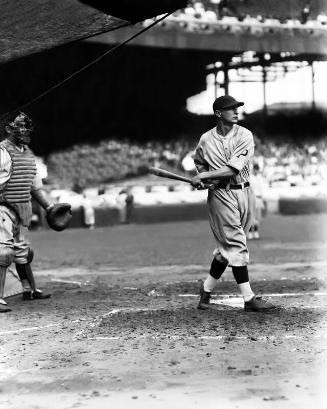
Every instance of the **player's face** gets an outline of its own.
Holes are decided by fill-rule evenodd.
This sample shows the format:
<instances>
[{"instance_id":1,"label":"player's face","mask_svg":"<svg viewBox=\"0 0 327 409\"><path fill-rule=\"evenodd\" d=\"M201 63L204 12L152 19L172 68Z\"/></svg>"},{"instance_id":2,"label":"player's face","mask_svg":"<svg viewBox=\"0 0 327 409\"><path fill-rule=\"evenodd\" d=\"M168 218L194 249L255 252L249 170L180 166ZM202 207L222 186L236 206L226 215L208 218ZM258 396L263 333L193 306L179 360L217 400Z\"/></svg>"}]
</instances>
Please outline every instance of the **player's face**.
<instances>
[{"instance_id":1,"label":"player's face","mask_svg":"<svg viewBox=\"0 0 327 409\"><path fill-rule=\"evenodd\" d=\"M7 133L14 138L15 141L19 144L24 144L28 145L30 142L30 135L33 130L33 128L32 121L27 117L23 114L21 114L16 117L14 121L9 124L6 128Z\"/></svg>"},{"instance_id":2,"label":"player's face","mask_svg":"<svg viewBox=\"0 0 327 409\"><path fill-rule=\"evenodd\" d=\"M236 124L238 121L238 107L232 107L234 108L226 109L220 111L222 120L227 123L232 124Z\"/></svg>"}]
</instances>

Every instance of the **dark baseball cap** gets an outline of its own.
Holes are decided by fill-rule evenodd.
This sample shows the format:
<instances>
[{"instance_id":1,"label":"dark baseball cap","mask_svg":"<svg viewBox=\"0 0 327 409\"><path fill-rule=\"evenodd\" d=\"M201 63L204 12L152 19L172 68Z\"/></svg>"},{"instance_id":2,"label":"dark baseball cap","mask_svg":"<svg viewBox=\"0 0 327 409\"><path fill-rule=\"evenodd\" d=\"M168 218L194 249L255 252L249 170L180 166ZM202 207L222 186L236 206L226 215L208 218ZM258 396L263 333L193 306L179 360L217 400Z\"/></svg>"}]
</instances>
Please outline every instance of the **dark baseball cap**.
<instances>
[{"instance_id":1,"label":"dark baseball cap","mask_svg":"<svg viewBox=\"0 0 327 409\"><path fill-rule=\"evenodd\" d=\"M213 104L213 111L233 108L234 107L239 107L244 105L244 102L237 101L236 99L229 95L225 95L217 98L216 99Z\"/></svg>"}]
</instances>

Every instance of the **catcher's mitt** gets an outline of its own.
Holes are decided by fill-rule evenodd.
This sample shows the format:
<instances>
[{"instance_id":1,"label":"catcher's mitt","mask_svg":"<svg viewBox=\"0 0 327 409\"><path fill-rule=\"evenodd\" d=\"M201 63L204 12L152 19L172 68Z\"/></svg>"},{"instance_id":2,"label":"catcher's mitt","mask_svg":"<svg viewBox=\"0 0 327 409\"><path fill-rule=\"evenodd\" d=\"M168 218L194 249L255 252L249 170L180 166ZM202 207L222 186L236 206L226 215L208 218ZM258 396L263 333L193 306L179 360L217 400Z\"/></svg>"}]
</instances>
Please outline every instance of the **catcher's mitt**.
<instances>
[{"instance_id":1,"label":"catcher's mitt","mask_svg":"<svg viewBox=\"0 0 327 409\"><path fill-rule=\"evenodd\" d=\"M47 211L46 216L47 221L50 228L56 231L61 231L67 228L72 218L71 205L67 203L57 203Z\"/></svg>"}]
</instances>

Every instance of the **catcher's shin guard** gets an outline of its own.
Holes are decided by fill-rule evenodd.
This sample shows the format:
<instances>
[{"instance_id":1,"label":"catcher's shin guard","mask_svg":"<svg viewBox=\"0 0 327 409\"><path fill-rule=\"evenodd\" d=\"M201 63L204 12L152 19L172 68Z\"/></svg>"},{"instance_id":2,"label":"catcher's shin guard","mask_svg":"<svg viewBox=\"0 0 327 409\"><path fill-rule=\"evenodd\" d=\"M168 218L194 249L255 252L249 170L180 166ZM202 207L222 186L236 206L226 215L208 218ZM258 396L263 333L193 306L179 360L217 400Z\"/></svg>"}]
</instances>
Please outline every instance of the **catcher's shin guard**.
<instances>
[{"instance_id":1,"label":"catcher's shin guard","mask_svg":"<svg viewBox=\"0 0 327 409\"><path fill-rule=\"evenodd\" d=\"M27 264L16 264L16 270L21 281L26 280L27 280L32 290L34 291L37 289L34 277L31 266L29 263L25 263Z\"/></svg>"},{"instance_id":2,"label":"catcher's shin guard","mask_svg":"<svg viewBox=\"0 0 327 409\"><path fill-rule=\"evenodd\" d=\"M4 295L5 281L6 277L7 267L4 267L0 266L0 299L2 299Z\"/></svg>"},{"instance_id":3,"label":"catcher's shin guard","mask_svg":"<svg viewBox=\"0 0 327 409\"><path fill-rule=\"evenodd\" d=\"M39 300L46 299L51 297L51 294L42 292L42 291L37 288L33 272L30 263L25 263L27 264L16 264L16 270L21 280L21 281L26 279L29 284L31 289L25 288L22 296L23 300L35 300L35 299Z\"/></svg>"}]
</instances>

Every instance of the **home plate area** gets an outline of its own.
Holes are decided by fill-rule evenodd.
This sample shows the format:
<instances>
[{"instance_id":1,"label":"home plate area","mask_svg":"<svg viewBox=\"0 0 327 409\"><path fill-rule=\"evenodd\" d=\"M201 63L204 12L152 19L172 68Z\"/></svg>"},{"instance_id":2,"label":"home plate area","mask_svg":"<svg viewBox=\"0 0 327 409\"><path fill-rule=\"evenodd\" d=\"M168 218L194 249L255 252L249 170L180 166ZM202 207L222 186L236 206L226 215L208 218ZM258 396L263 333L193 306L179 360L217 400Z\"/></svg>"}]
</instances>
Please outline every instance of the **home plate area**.
<instances>
[{"instance_id":1,"label":"home plate area","mask_svg":"<svg viewBox=\"0 0 327 409\"><path fill-rule=\"evenodd\" d=\"M235 294L235 284L231 282L223 282L218 285L220 293L213 294L211 308L205 311L197 309L199 282L156 283L155 288L148 285L142 288L131 288L126 290L129 295L129 301L109 311L102 315L88 327L87 337L91 339L113 339L170 338L183 340L200 338L269 340L278 339L325 338L326 318L327 313L324 308L327 297L327 292L320 289L317 279L313 279L300 282L285 283L284 291L278 292L276 282L255 283L257 289L264 285L266 290L262 295L270 301L276 304L277 309L269 313L260 313L244 312L242 298ZM140 300L140 293L146 297ZM138 299L137 303L133 302L133 298Z\"/></svg>"}]
</instances>

